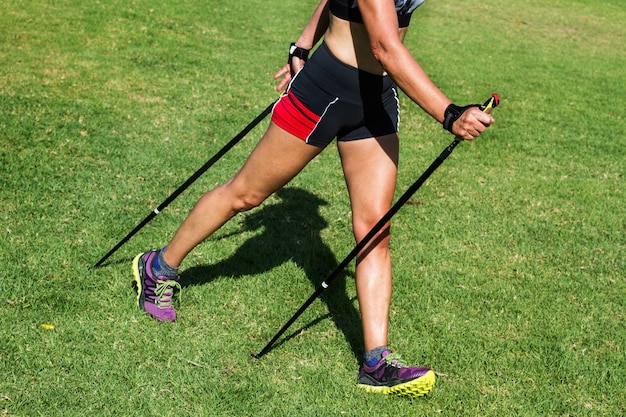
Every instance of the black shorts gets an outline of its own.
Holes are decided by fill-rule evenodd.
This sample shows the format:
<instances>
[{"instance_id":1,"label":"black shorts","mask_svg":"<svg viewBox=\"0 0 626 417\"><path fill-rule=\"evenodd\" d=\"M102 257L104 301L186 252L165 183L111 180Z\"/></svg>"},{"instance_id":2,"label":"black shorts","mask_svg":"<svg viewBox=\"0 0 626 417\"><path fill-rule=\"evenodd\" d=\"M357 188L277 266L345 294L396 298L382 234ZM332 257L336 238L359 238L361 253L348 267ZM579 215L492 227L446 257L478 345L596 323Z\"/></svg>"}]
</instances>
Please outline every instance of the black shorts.
<instances>
[{"instance_id":1,"label":"black shorts","mask_svg":"<svg viewBox=\"0 0 626 417\"><path fill-rule=\"evenodd\" d=\"M323 42L303 68L292 80L285 93L274 106L271 120L278 126L309 144L325 148L335 137L341 141L349 141L398 133L400 115L399 102L396 85L389 76L380 76L363 71L341 62L331 54Z\"/></svg>"}]
</instances>

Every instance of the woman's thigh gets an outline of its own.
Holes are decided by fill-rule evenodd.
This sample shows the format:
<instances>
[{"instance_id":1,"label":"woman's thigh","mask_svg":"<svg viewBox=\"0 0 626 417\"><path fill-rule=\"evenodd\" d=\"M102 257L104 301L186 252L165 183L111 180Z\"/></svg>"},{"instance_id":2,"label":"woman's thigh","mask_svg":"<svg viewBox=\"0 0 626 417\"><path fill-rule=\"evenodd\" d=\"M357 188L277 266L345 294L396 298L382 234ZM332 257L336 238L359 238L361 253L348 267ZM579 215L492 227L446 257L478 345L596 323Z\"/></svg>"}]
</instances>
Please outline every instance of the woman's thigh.
<instances>
[{"instance_id":1,"label":"woman's thigh","mask_svg":"<svg viewBox=\"0 0 626 417\"><path fill-rule=\"evenodd\" d=\"M390 208L393 200L396 184L399 148L399 142L397 134L391 134L377 138L372 138L338 143L344 174L348 188L352 207L353 225L356 238L360 240L371 228Z\"/></svg>"},{"instance_id":2,"label":"woman's thigh","mask_svg":"<svg viewBox=\"0 0 626 417\"><path fill-rule=\"evenodd\" d=\"M324 149L310 145L271 123L266 132L248 158L243 166L230 181L228 185L231 190L236 196L255 200L259 203L268 196L282 187L300 172L314 157Z\"/></svg>"}]
</instances>

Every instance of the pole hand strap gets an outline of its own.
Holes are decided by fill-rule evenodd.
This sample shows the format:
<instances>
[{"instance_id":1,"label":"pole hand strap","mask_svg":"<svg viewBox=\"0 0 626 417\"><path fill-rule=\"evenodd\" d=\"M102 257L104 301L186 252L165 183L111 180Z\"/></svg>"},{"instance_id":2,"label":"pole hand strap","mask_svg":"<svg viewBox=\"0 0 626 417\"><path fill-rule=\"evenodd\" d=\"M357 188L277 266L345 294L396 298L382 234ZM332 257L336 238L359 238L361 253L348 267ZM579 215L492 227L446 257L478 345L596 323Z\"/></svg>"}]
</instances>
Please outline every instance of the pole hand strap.
<instances>
[{"instance_id":1,"label":"pole hand strap","mask_svg":"<svg viewBox=\"0 0 626 417\"><path fill-rule=\"evenodd\" d=\"M290 45L288 57L288 62L290 65L293 58L294 57L296 57L304 61L307 61L310 50L299 47L294 43L296 42L292 42Z\"/></svg>"},{"instance_id":2,"label":"pole hand strap","mask_svg":"<svg viewBox=\"0 0 626 417\"><path fill-rule=\"evenodd\" d=\"M464 106L459 106L454 104L450 104L445 110L444 115L443 128L453 134L452 129L453 123L460 118L465 111L472 107L480 107L480 104L472 104Z\"/></svg>"}]
</instances>

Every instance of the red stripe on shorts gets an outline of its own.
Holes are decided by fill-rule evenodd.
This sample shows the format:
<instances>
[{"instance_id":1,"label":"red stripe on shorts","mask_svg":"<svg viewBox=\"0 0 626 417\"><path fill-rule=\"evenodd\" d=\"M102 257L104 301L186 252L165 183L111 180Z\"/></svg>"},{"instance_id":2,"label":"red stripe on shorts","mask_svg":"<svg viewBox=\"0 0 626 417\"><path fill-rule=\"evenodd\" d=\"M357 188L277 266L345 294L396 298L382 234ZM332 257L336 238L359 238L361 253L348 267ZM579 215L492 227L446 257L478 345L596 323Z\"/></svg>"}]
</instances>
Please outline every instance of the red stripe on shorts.
<instances>
[{"instance_id":1,"label":"red stripe on shorts","mask_svg":"<svg viewBox=\"0 0 626 417\"><path fill-rule=\"evenodd\" d=\"M272 116L272 120L276 125L304 141L305 142L319 121L321 117L308 110L289 90L286 95L283 95L273 109Z\"/></svg>"}]
</instances>

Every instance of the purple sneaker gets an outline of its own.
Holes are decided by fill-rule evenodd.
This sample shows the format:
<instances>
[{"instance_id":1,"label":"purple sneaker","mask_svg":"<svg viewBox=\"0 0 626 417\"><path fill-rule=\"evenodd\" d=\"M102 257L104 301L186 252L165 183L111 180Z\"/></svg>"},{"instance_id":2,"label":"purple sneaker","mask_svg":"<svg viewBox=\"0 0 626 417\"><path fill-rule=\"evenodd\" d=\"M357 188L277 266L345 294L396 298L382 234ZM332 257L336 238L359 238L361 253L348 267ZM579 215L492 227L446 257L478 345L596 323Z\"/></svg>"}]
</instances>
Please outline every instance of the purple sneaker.
<instances>
[{"instance_id":1,"label":"purple sneaker","mask_svg":"<svg viewBox=\"0 0 626 417\"><path fill-rule=\"evenodd\" d=\"M176 313L172 306L172 299L175 286L181 289L178 279L171 279L165 276L157 276L153 275L151 265L160 252L152 250L145 253L137 255L133 261L133 270L138 292L137 301L140 308L159 321L175 321L176 317Z\"/></svg>"},{"instance_id":2,"label":"purple sneaker","mask_svg":"<svg viewBox=\"0 0 626 417\"><path fill-rule=\"evenodd\" d=\"M364 389L368 392L372 392L393 395L413 397L418 397L423 396L431 392L435 383L435 373L430 369L426 367L407 367L400 361L399 356L388 350L382 353L383 358L374 365L369 367L365 362L361 367L358 378L358 386Z\"/></svg>"}]
</instances>

